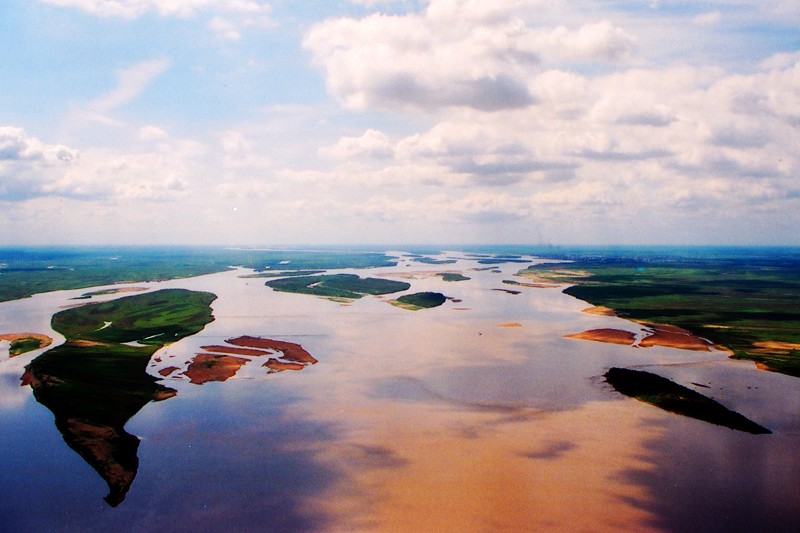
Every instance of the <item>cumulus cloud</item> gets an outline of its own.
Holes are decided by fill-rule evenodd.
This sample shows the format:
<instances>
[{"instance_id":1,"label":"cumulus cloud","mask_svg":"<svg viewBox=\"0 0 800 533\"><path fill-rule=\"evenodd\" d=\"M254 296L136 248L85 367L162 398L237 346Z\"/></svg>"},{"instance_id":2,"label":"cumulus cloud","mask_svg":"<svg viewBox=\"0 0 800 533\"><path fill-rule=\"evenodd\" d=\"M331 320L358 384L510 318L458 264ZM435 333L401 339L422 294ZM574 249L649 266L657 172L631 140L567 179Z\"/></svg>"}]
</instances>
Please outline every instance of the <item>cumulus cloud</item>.
<instances>
[{"instance_id":1,"label":"cumulus cloud","mask_svg":"<svg viewBox=\"0 0 800 533\"><path fill-rule=\"evenodd\" d=\"M464 107L487 111L522 108L532 105L537 100L528 87L531 75L542 61L565 59L576 61L614 61L625 57L633 47L634 39L622 29L605 20L581 25L577 28L539 26L530 3L513 0L498 2L478 2L471 0L431 0L425 10L400 16L374 14L360 19L348 18L330 19L313 26L305 36L303 45L312 52L315 64L325 70L328 89L349 107L364 108L372 105L394 107L412 106L428 109Z\"/></svg>"},{"instance_id":2,"label":"cumulus cloud","mask_svg":"<svg viewBox=\"0 0 800 533\"><path fill-rule=\"evenodd\" d=\"M24 200L46 194L48 183L55 179L78 161L79 157L78 151L62 145L45 144L38 139L27 134L21 127L3 126L0 130L0 200L13 201Z\"/></svg>"},{"instance_id":3,"label":"cumulus cloud","mask_svg":"<svg viewBox=\"0 0 800 533\"><path fill-rule=\"evenodd\" d=\"M195 160L204 153L205 147L193 141L170 141L165 131L153 126L146 126L139 131L141 136L161 141L158 148L147 152L129 152L105 149L86 149L79 154L77 150L61 145L47 145L18 127L0 127L0 201L23 201L50 196L89 201L99 200L110 202L125 200L139 200L158 201L172 199L184 194L196 168Z\"/></svg>"},{"instance_id":4,"label":"cumulus cloud","mask_svg":"<svg viewBox=\"0 0 800 533\"><path fill-rule=\"evenodd\" d=\"M321 148L319 152L323 157L327 157L341 159L350 159L366 157L377 158L385 158L391 156L393 151L391 141L383 132L373 129L368 129L364 134L359 137L354 137L346 136L339 139L335 145Z\"/></svg>"}]
</instances>

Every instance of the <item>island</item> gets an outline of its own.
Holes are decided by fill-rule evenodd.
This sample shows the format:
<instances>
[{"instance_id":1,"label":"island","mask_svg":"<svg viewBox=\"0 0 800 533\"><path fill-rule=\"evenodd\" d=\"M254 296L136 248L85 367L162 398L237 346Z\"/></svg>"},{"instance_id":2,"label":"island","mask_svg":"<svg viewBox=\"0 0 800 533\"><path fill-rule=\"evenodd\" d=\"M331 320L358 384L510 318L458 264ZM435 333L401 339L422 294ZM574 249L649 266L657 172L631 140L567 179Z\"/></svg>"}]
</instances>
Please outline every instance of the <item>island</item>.
<instances>
[{"instance_id":1,"label":"island","mask_svg":"<svg viewBox=\"0 0 800 533\"><path fill-rule=\"evenodd\" d=\"M21 383L32 388L35 399L54 413L56 426L67 444L95 469L108 485L109 494L104 498L109 505L117 507L124 499L137 473L139 439L125 430L125 424L148 403L174 397L176 391L160 384L145 371L150 358L159 348L200 331L214 319L210 305L217 296L213 294L180 289L165 289L98 303L92 303L63 310L52 317L52 328L66 337L66 342L36 357L26 368Z\"/></svg>"},{"instance_id":2,"label":"island","mask_svg":"<svg viewBox=\"0 0 800 533\"><path fill-rule=\"evenodd\" d=\"M362 278L354 274L334 274L329 275L303 276L280 278L266 282L266 285L277 291L312 295L337 299L353 300L361 298L367 295L382 295L409 290L410 283L378 278Z\"/></svg>"},{"instance_id":3,"label":"island","mask_svg":"<svg viewBox=\"0 0 800 533\"><path fill-rule=\"evenodd\" d=\"M408 310L418 310L431 308L441 306L448 298L442 294L435 292L421 292L401 296L389 303Z\"/></svg>"},{"instance_id":4,"label":"island","mask_svg":"<svg viewBox=\"0 0 800 533\"><path fill-rule=\"evenodd\" d=\"M754 434L771 434L770 430L725 407L716 401L670 380L649 372L620 368L610 368L604 376L607 383L620 393L668 411L732 429Z\"/></svg>"}]
</instances>

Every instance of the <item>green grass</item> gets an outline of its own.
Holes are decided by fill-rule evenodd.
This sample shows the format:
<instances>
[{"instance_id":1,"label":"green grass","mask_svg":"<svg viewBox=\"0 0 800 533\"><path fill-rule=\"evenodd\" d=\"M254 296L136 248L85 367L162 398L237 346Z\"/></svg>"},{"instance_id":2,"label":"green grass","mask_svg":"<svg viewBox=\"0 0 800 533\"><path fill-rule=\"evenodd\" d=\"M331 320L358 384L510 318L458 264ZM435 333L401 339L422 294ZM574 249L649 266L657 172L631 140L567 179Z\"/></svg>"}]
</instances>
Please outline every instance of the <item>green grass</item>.
<instances>
[{"instance_id":1,"label":"green grass","mask_svg":"<svg viewBox=\"0 0 800 533\"><path fill-rule=\"evenodd\" d=\"M756 343L774 341L800 345L800 264L790 261L758 262L709 260L675 261L660 263L625 260L611 262L581 261L569 264L531 266L527 270L559 282L574 284L563 292L595 305L601 305L614 309L620 316L634 320L677 325L732 350L735 357L752 360L763 364L768 369L800 377L800 353L796 350L769 350L758 347ZM565 270L583 272L589 275L571 275Z\"/></svg>"},{"instance_id":2,"label":"green grass","mask_svg":"<svg viewBox=\"0 0 800 533\"><path fill-rule=\"evenodd\" d=\"M266 285L277 291L312 295L333 298L358 299L366 295L383 295L403 291L411 288L409 283L377 278L362 278L353 274L337 274L335 275L305 276L276 279L266 282Z\"/></svg>"},{"instance_id":3,"label":"green grass","mask_svg":"<svg viewBox=\"0 0 800 533\"><path fill-rule=\"evenodd\" d=\"M213 320L209 305L216 297L212 293L191 291L183 289L167 289L158 291L125 297L101 303L85 305L65 310L54 315L51 322L53 329L61 333L69 340L85 340L110 344L132 342L159 347L200 331L204 326Z\"/></svg>"},{"instance_id":4,"label":"green grass","mask_svg":"<svg viewBox=\"0 0 800 533\"><path fill-rule=\"evenodd\" d=\"M37 350L42 347L42 341L38 339L30 337L25 337L10 342L9 351L9 355L13 357L32 351Z\"/></svg>"}]
</instances>

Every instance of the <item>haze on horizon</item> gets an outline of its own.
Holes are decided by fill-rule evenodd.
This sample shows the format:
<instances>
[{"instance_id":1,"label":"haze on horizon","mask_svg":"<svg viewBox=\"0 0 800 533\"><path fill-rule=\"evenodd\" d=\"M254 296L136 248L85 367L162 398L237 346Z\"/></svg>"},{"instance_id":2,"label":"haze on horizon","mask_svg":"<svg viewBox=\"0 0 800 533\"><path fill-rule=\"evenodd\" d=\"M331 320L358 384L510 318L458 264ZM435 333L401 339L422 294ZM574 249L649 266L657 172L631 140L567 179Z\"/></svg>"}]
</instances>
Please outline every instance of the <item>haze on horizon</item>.
<instances>
[{"instance_id":1,"label":"haze on horizon","mask_svg":"<svg viewBox=\"0 0 800 533\"><path fill-rule=\"evenodd\" d=\"M800 3L793 0L632 1L448 0L271 0L5 0L0 12L0 244L92 243L125 244L483 243L714 244L800 244Z\"/></svg>"}]
</instances>

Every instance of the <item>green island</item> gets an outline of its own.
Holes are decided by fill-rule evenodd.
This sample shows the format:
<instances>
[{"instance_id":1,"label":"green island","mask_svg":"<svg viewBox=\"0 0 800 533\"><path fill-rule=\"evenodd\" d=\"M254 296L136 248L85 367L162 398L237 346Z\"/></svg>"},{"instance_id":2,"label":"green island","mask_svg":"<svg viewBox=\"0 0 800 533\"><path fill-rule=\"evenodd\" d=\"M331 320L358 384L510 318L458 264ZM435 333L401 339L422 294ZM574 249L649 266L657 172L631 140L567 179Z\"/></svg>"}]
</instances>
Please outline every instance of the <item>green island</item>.
<instances>
[{"instance_id":1,"label":"green island","mask_svg":"<svg viewBox=\"0 0 800 533\"><path fill-rule=\"evenodd\" d=\"M368 295L383 295L403 291L410 288L410 283L377 278L361 278L354 274L336 274L331 275L305 276L282 278L269 281L265 284L277 291L312 295L330 298L339 298L351 300L358 299Z\"/></svg>"},{"instance_id":2,"label":"green island","mask_svg":"<svg viewBox=\"0 0 800 533\"><path fill-rule=\"evenodd\" d=\"M201 247L180 246L176 247L98 246L94 247L44 247L30 248L12 247L0 248L0 302L18 299L49 291L86 288L125 282L138 282L185 278L225 271L235 265L260 271L271 270L318 270L396 266L396 258L377 252L352 252L339 249L319 250L269 250L242 248Z\"/></svg>"},{"instance_id":3,"label":"green island","mask_svg":"<svg viewBox=\"0 0 800 533\"><path fill-rule=\"evenodd\" d=\"M270 271L240 276L241 278L248 279L271 278L296 277L301 276L308 276L320 274L324 272L324 270L299 270L295 271L282 271L270 272Z\"/></svg>"},{"instance_id":4,"label":"green island","mask_svg":"<svg viewBox=\"0 0 800 533\"><path fill-rule=\"evenodd\" d=\"M443 273L437 273L436 275L446 282L454 282L467 281L472 278L467 277L459 273L445 272Z\"/></svg>"},{"instance_id":5,"label":"green island","mask_svg":"<svg viewBox=\"0 0 800 533\"><path fill-rule=\"evenodd\" d=\"M392 304L407 310L418 310L431 308L441 306L447 299L443 294L435 292L420 292L401 296L391 302Z\"/></svg>"},{"instance_id":6,"label":"green island","mask_svg":"<svg viewBox=\"0 0 800 533\"><path fill-rule=\"evenodd\" d=\"M23 337L10 341L9 349L9 356L13 357L39 349L43 347L45 343L42 339L33 337Z\"/></svg>"},{"instance_id":7,"label":"green island","mask_svg":"<svg viewBox=\"0 0 800 533\"><path fill-rule=\"evenodd\" d=\"M737 430L754 434L771 434L770 430L725 407L716 401L670 380L652 373L621 368L611 368L604 376L607 382L618 392L667 411Z\"/></svg>"},{"instance_id":8,"label":"green island","mask_svg":"<svg viewBox=\"0 0 800 533\"><path fill-rule=\"evenodd\" d=\"M210 293L176 289L166 289L122 298L106 302L79 306L56 313L52 319L52 328L65 336L65 343L40 355L29 364L23 377L23 385L31 385L35 399L54 413L56 426L67 444L100 474L109 487L109 494L105 499L112 507L122 503L139 467L137 455L139 439L124 430L125 423L148 403L173 397L177 392L158 383L146 370L150 358L161 347L201 331L213 318L210 305L217 296Z\"/></svg>"},{"instance_id":9,"label":"green island","mask_svg":"<svg viewBox=\"0 0 800 533\"><path fill-rule=\"evenodd\" d=\"M734 358L752 360L763 369L800 377L800 272L800 263L794 260L762 258L750 260L727 258L705 258L660 260L621 257L612 259L594 260L578 259L571 263L532 265L517 274L540 284L568 284L565 293L594 305L612 309L618 316L640 322L676 325L729 350Z\"/></svg>"}]
</instances>

